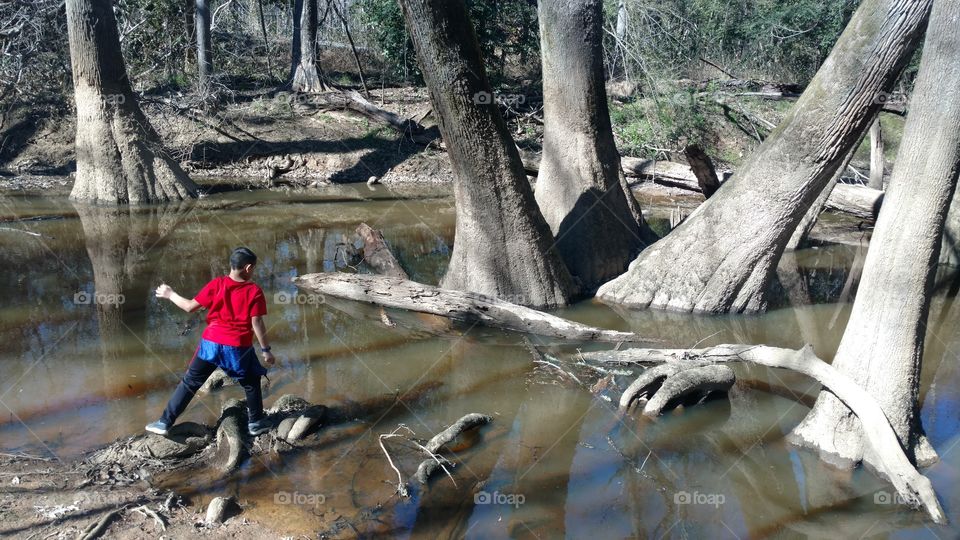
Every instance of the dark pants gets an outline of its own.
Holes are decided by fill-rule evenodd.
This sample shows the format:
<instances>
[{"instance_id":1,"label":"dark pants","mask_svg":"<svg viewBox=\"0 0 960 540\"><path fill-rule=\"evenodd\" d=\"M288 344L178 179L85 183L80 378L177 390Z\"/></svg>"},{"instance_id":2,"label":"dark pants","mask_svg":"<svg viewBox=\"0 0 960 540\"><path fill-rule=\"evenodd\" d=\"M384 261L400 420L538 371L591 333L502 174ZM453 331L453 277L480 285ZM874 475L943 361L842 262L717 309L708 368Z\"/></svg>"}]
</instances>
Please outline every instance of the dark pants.
<instances>
[{"instance_id":1,"label":"dark pants","mask_svg":"<svg viewBox=\"0 0 960 540\"><path fill-rule=\"evenodd\" d=\"M185 374L168 403L160 420L168 426L172 426L185 409L198 390L218 367L213 363L194 357ZM263 418L262 393L259 374L248 374L238 381L245 391L249 418L248 422L256 422Z\"/></svg>"}]
</instances>

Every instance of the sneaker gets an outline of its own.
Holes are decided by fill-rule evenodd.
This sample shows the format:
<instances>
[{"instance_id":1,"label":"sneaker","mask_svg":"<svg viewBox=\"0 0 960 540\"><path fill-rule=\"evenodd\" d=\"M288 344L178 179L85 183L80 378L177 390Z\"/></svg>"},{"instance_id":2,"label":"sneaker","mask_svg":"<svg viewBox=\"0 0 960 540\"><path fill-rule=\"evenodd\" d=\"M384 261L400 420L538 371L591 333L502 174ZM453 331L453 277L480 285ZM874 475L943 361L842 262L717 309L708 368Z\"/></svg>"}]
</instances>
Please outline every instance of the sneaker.
<instances>
[{"instance_id":1,"label":"sneaker","mask_svg":"<svg viewBox=\"0 0 960 540\"><path fill-rule=\"evenodd\" d=\"M267 419L264 418L258 421L248 423L248 432L250 436L256 436L266 432L270 430L271 426Z\"/></svg>"},{"instance_id":2,"label":"sneaker","mask_svg":"<svg viewBox=\"0 0 960 540\"><path fill-rule=\"evenodd\" d=\"M162 421L158 420L145 426L145 430L149 432L157 434L162 436L166 436L169 431L169 426Z\"/></svg>"}]
</instances>

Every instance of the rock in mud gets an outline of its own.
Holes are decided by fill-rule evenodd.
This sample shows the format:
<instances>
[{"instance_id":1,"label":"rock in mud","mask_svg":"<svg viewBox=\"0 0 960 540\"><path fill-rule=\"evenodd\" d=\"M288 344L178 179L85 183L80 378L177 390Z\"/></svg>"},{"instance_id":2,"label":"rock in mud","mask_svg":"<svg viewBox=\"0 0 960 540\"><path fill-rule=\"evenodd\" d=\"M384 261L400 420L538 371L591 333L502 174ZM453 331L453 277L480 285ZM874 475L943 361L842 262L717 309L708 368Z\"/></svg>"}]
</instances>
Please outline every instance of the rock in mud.
<instances>
[{"instance_id":1,"label":"rock in mud","mask_svg":"<svg viewBox=\"0 0 960 540\"><path fill-rule=\"evenodd\" d=\"M206 513L205 522L210 525L223 523L230 515L238 509L233 497L216 497L209 503Z\"/></svg>"},{"instance_id":2,"label":"rock in mud","mask_svg":"<svg viewBox=\"0 0 960 540\"><path fill-rule=\"evenodd\" d=\"M207 393L220 389L226 386L232 386L237 384L235 380L228 375L222 370L222 369L218 368L210 376L201 388L199 392Z\"/></svg>"},{"instance_id":3,"label":"rock in mud","mask_svg":"<svg viewBox=\"0 0 960 540\"><path fill-rule=\"evenodd\" d=\"M148 434L133 443L131 450L146 457L161 459L175 459L188 457L201 451L211 442L212 436L211 430L206 426L192 422L186 422L172 427L166 437L154 434Z\"/></svg>"},{"instance_id":4,"label":"rock in mud","mask_svg":"<svg viewBox=\"0 0 960 540\"><path fill-rule=\"evenodd\" d=\"M286 441L291 443L302 438L322 421L326 408L321 405L309 407L303 411L290 428L285 437Z\"/></svg>"}]
</instances>

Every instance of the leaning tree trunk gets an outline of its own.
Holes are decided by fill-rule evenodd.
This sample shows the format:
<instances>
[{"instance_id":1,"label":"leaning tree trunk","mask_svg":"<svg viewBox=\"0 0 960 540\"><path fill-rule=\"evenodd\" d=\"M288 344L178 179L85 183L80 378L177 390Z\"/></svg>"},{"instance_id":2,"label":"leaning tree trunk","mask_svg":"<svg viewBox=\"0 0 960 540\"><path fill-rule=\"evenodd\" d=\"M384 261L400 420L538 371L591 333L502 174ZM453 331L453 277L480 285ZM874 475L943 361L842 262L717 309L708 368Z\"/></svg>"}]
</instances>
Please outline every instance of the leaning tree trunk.
<instances>
[{"instance_id":1,"label":"leaning tree trunk","mask_svg":"<svg viewBox=\"0 0 960 540\"><path fill-rule=\"evenodd\" d=\"M881 105L878 95L890 89L920 40L932 0L864 0L831 53L787 117L751 157L744 168L693 213L678 229L639 255L626 274L602 286L597 294L604 300L640 307L652 307L701 312L752 312L766 309L766 293L781 253L804 214L826 186L854 143L858 140Z\"/></svg>"},{"instance_id":2,"label":"leaning tree trunk","mask_svg":"<svg viewBox=\"0 0 960 540\"><path fill-rule=\"evenodd\" d=\"M890 184L867 255L860 287L833 366L851 376L877 399L910 458L922 466L936 460L936 453L923 435L919 414L919 378L929 307L932 296L943 227L960 166L960 63L956 55L960 42L960 4L954 0L935 0L911 105ZM794 440L818 449L823 457L844 464L864 460L871 464L872 448L866 448L859 420L833 395L824 391L806 420L794 430Z\"/></svg>"},{"instance_id":3,"label":"leaning tree trunk","mask_svg":"<svg viewBox=\"0 0 960 540\"><path fill-rule=\"evenodd\" d=\"M955 266L960 266L960 199L955 192L953 197L945 226L940 258L940 263Z\"/></svg>"},{"instance_id":4,"label":"leaning tree trunk","mask_svg":"<svg viewBox=\"0 0 960 540\"><path fill-rule=\"evenodd\" d=\"M639 225L632 214L620 182L620 159L613 137L605 95L602 41L602 0L578 0L574 1L540 0L539 19L543 68L544 116L543 156L540 163L535 196L540 209L555 236L558 249L571 274L578 279L585 290L592 290L623 272L642 247Z\"/></svg>"},{"instance_id":5,"label":"leaning tree trunk","mask_svg":"<svg viewBox=\"0 0 960 540\"><path fill-rule=\"evenodd\" d=\"M180 166L164 149L158 136L141 110L129 82L121 52L116 22L110 0L67 0L66 9L77 115L77 126L75 142L77 167L71 199L118 204L172 201L195 197L197 188Z\"/></svg>"},{"instance_id":6,"label":"leaning tree trunk","mask_svg":"<svg viewBox=\"0 0 960 540\"><path fill-rule=\"evenodd\" d=\"M442 281L442 287L471 291L537 307L560 306L568 302L575 289L570 275L554 245L549 227L538 210L518 152L494 99L482 62L478 43L463 0L401 0L400 4L418 57L454 173L454 190L457 206L455 242L448 269Z\"/></svg>"},{"instance_id":7,"label":"leaning tree trunk","mask_svg":"<svg viewBox=\"0 0 960 540\"><path fill-rule=\"evenodd\" d=\"M199 78L199 91L202 96L208 96L211 91L213 72L212 43L211 32L211 16L209 4L209 0L195 0L195 24L198 72Z\"/></svg>"},{"instance_id":8,"label":"leaning tree trunk","mask_svg":"<svg viewBox=\"0 0 960 540\"><path fill-rule=\"evenodd\" d=\"M290 83L292 91L309 93L326 91L326 87L321 78L317 67L316 48L318 25L318 7L317 0L296 0L294 11L294 34Z\"/></svg>"}]
</instances>

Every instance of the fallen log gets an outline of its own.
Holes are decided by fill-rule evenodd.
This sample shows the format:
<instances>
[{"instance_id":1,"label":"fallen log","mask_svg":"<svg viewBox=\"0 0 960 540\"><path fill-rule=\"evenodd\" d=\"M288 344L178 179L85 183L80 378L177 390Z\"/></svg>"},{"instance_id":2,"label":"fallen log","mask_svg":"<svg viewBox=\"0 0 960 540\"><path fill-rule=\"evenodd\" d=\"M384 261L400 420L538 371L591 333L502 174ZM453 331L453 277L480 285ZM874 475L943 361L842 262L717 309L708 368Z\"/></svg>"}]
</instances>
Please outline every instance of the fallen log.
<instances>
[{"instance_id":1,"label":"fallen log","mask_svg":"<svg viewBox=\"0 0 960 540\"><path fill-rule=\"evenodd\" d=\"M665 161L644 160L638 158L622 157L621 162L626 176L645 178L659 184L702 193L698 180L691 167L685 164ZM882 203L883 191L860 185L837 183L827 200L826 207L834 211L846 213L865 219L875 219ZM718 173L718 182L724 182L723 173Z\"/></svg>"},{"instance_id":2,"label":"fallen log","mask_svg":"<svg viewBox=\"0 0 960 540\"><path fill-rule=\"evenodd\" d=\"M374 121L384 125L408 137L413 141L420 144L429 144L439 137L438 130L425 128L415 121L378 107L370 102L354 90L329 92L320 95L328 104L356 112Z\"/></svg>"},{"instance_id":3,"label":"fallen log","mask_svg":"<svg viewBox=\"0 0 960 540\"><path fill-rule=\"evenodd\" d=\"M373 228L362 222L356 229L357 234L363 242L363 260L381 275L404 279L409 279L408 275L403 269L387 244L381 231Z\"/></svg>"},{"instance_id":4,"label":"fallen log","mask_svg":"<svg viewBox=\"0 0 960 540\"><path fill-rule=\"evenodd\" d=\"M929 480L917 471L904 453L897 436L879 405L870 394L846 375L817 357L809 345L799 350L757 345L720 345L705 349L653 349L635 348L616 351L584 352L581 357L588 360L626 364L655 364L673 362L717 363L730 362L746 362L773 368L789 369L811 377L838 398L860 419L867 442L871 445L876 455L874 466L880 474L892 483L904 500L913 505L922 507L934 522L944 525L947 519Z\"/></svg>"},{"instance_id":5,"label":"fallen log","mask_svg":"<svg viewBox=\"0 0 960 540\"><path fill-rule=\"evenodd\" d=\"M558 317L547 313L480 294L436 287L408 280L382 276L333 272L310 274L293 278L292 282L300 288L326 295L393 308L437 315L463 322L569 340L615 342L650 342L651 340L634 333L610 330L593 327Z\"/></svg>"},{"instance_id":6,"label":"fallen log","mask_svg":"<svg viewBox=\"0 0 960 540\"><path fill-rule=\"evenodd\" d=\"M876 219L883 201L884 191L878 190L864 186L838 183L827 199L826 204L827 208L835 211L847 213L865 219Z\"/></svg>"}]
</instances>

